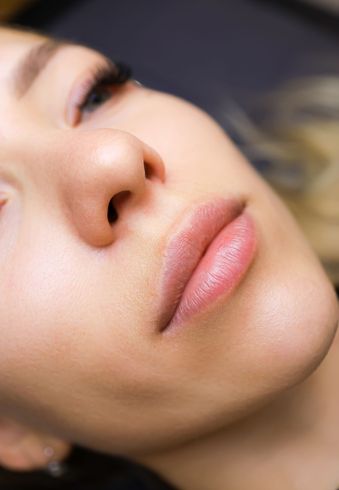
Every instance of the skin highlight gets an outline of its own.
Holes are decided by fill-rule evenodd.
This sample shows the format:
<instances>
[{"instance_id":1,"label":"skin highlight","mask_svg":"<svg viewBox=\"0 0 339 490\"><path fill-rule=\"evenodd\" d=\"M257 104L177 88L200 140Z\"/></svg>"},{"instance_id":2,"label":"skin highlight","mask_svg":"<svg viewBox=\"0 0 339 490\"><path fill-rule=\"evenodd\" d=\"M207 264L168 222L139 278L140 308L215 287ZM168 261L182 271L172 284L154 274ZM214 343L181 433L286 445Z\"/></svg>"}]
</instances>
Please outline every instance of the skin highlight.
<instances>
[{"instance_id":1,"label":"skin highlight","mask_svg":"<svg viewBox=\"0 0 339 490\"><path fill-rule=\"evenodd\" d=\"M39 35L0 29L0 59L3 74L0 84L0 96L6 118L1 121L0 190L3 201L0 211L0 320L2 339L0 350L0 391L4 428L9 431L8 419L18 427L27 427L44 444L47 437L60 444L59 457L65 457L72 442L112 454L123 454L152 467L182 489L243 488L245 477L264 490L259 469L261 456L266 474L286 484L302 478L291 461L303 462L303 452L311 437L316 448L320 438L329 437L331 425L336 421L337 394L331 389L338 364L337 340L338 306L334 290L314 253L284 204L237 150L219 126L206 113L177 97L143 88L131 81L114 91L111 98L72 127L68 118L71 92L103 58L100 54L82 46L67 46L56 53L19 102L8 85L8 75L27 51L44 40ZM258 246L252 267L226 302L222 298L171 337L162 335L157 324L160 274L167 243L188 210L213 198L242 197L256 227ZM38 450L25 450L26 459L11 464L6 457L6 443L0 432L0 462L12 468L38 467L45 462L37 459ZM283 437L287 441L280 461L289 475L284 480L274 461L267 463L266 454L277 454ZM320 466L333 481L337 470L325 464L326 451L315 452ZM300 447L295 448L297 421L313 420L300 435ZM119 218L112 224L107 218L107 209L111 198ZM326 400L331 410L324 418L318 400ZM339 442L335 440L333 454L339 456ZM240 447L246 433L252 436Z\"/></svg>"}]
</instances>

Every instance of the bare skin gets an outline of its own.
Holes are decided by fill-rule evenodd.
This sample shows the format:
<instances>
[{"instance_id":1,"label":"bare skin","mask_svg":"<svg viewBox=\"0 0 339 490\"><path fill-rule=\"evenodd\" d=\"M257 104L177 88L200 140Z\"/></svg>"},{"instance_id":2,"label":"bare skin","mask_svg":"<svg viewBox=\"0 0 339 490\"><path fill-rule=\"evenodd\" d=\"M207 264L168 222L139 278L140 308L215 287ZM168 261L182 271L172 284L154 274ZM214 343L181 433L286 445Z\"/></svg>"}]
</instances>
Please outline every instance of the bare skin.
<instances>
[{"instance_id":1,"label":"bare skin","mask_svg":"<svg viewBox=\"0 0 339 490\"><path fill-rule=\"evenodd\" d=\"M337 335L327 356L318 369L304 382L288 390L270 404L253 414L202 440L194 441L171 452L149 455L140 461L166 476L181 489L216 490L227 488L234 490L241 490L248 488L255 490L307 490L337 490L339 479L338 462L339 452L339 417L338 413L339 401L337 382L339 351L339 343Z\"/></svg>"},{"instance_id":2,"label":"bare skin","mask_svg":"<svg viewBox=\"0 0 339 490\"><path fill-rule=\"evenodd\" d=\"M0 122L1 145L0 152L0 298L0 320L2 340L0 350L0 394L1 400L0 463L17 470L44 466L48 459L43 449L47 443L55 448L55 458L63 459L73 443L111 454L121 454L146 463L182 489L197 489L254 488L289 488L326 490L338 475L330 465L339 455L333 424L337 425L337 395L334 386L338 364L337 344L338 306L334 291L316 256L285 206L242 156L221 129L207 114L181 99L141 87L132 81L118 87L105 87L107 98L93 106L75 107L95 68L106 63L100 54L78 45L59 48L24 94L22 78L15 92L13 83L18 80L18 65L32 48L47 41L41 36L4 29L0 31L0 99L5 116ZM252 265L229 297L221 297L171 336L162 333L159 323L160 281L166 247L186 214L204 202L226 197L242 198L256 226L257 248ZM112 199L118 219L108 220L108 209ZM308 465L311 447L318 464Z\"/></svg>"}]
</instances>

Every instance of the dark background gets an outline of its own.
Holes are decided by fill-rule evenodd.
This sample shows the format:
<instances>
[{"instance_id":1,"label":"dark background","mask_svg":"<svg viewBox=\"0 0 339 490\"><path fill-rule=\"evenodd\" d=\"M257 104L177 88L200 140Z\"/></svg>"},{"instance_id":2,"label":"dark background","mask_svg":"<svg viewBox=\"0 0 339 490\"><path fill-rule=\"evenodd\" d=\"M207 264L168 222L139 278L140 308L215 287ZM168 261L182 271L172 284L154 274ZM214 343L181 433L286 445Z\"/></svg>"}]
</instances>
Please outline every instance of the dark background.
<instances>
[{"instance_id":1,"label":"dark background","mask_svg":"<svg viewBox=\"0 0 339 490\"><path fill-rule=\"evenodd\" d=\"M230 100L234 100L246 107L247 102L254 96L271 90L284 81L296 76L332 70L338 71L339 19L317 9L307 7L301 2L289 0L120 0L46 0L36 2L15 18L12 22L42 30L47 33L87 44L102 51L113 59L128 62L133 68L134 76L144 84L185 97L203 107L224 124L224 113ZM76 490L98 489L123 490L161 489L166 488L148 473L131 466L123 460L109 458L76 448L67 463L70 470L60 481L48 477L42 472L22 476L0 470L0 487L4 490L14 489L31 490L60 488Z\"/></svg>"},{"instance_id":2,"label":"dark background","mask_svg":"<svg viewBox=\"0 0 339 490\"><path fill-rule=\"evenodd\" d=\"M131 64L136 78L146 85L182 96L205 108L223 124L223 115L229 97L244 104L255 94L268 91L289 77L330 69L338 69L339 19L314 8L310 8L295 0L69 0L39 1L15 20L19 23L41 29L52 35L64 37L87 44L102 51L113 59L124 61Z\"/></svg>"}]
</instances>

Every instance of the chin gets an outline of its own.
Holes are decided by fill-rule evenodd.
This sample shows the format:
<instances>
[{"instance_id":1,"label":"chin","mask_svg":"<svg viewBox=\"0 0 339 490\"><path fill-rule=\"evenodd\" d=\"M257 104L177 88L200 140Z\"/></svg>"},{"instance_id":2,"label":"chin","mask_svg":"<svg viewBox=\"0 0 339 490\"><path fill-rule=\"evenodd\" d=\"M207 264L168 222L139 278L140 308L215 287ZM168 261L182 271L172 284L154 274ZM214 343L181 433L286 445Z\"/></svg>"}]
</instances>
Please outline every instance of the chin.
<instances>
[{"instance_id":1,"label":"chin","mask_svg":"<svg viewBox=\"0 0 339 490\"><path fill-rule=\"evenodd\" d=\"M317 282L310 281L307 285L304 280L300 282L296 281L295 287L286 293L286 286L279 296L275 291L275 298L268 302L270 311L279 311L279 319L275 324L274 320L267 329L270 329L270 333L266 332L266 340L261 352L261 359L257 373L258 379L263 379L264 394L275 394L302 382L310 376L321 364L328 354L336 336L338 325L338 302L333 288L325 276L320 275Z\"/></svg>"},{"instance_id":2,"label":"chin","mask_svg":"<svg viewBox=\"0 0 339 490\"><path fill-rule=\"evenodd\" d=\"M223 410L228 423L247 416L276 399L285 391L302 382L312 375L323 362L334 343L338 326L338 302L333 288L319 264L306 273L310 281L305 281L305 269L285 276L286 281L269 281L266 274L258 290L257 275L251 287L247 288L234 304L234 319L237 312L242 311L242 325L237 324L234 330L226 329L226 333L220 340L220 358L228 359L232 355L232 363L227 365L225 380L225 388L224 393L228 393L227 401L222 400L222 392L219 401L222 408L219 413L220 417ZM219 380L223 376L220 365ZM225 315L225 325L229 309Z\"/></svg>"}]
</instances>

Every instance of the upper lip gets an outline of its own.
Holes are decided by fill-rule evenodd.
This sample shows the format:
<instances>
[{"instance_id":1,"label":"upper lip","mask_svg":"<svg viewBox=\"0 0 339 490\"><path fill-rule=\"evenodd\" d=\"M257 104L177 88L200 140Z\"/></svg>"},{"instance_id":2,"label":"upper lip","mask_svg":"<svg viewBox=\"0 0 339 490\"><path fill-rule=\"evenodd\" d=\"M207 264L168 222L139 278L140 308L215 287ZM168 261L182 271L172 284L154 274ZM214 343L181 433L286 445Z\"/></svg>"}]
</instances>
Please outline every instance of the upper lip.
<instances>
[{"instance_id":1,"label":"upper lip","mask_svg":"<svg viewBox=\"0 0 339 490\"><path fill-rule=\"evenodd\" d=\"M206 202L200 203L186 213L179 226L170 237L165 248L163 265L160 278L160 303L158 324L161 331L166 329L177 308L186 285L209 245L220 231L243 212L245 205L245 200L237 198L217 198Z\"/></svg>"}]
</instances>

